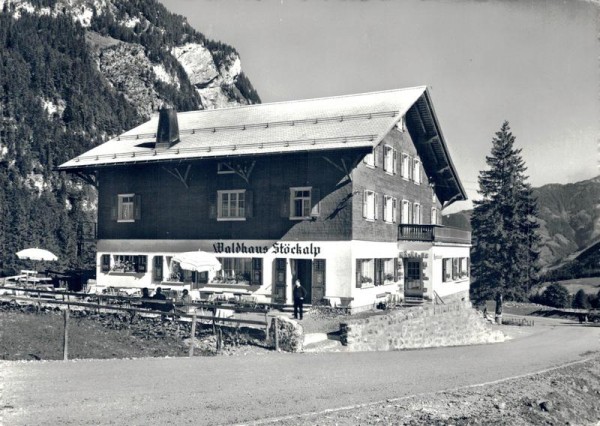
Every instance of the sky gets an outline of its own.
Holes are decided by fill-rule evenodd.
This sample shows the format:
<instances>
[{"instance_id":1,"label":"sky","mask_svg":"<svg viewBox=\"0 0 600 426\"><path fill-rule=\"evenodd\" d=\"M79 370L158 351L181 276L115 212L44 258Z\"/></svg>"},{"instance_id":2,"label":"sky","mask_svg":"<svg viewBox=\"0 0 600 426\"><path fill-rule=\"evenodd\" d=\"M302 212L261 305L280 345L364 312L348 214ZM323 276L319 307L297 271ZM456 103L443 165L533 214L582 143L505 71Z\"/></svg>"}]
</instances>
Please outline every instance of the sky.
<instances>
[{"instance_id":1,"label":"sky","mask_svg":"<svg viewBox=\"0 0 600 426\"><path fill-rule=\"evenodd\" d=\"M600 104L600 5L582 0L345 0L160 0L170 11L185 16L190 24L208 37L232 45L240 54L243 70L259 93L263 103L332 96L423 85L429 86L435 109L452 158L469 198L477 197L479 171L486 168L485 158L490 152L495 132L508 120L528 169L529 181L533 186L581 181L599 175ZM470 207L468 203L457 203L453 210Z\"/></svg>"}]
</instances>

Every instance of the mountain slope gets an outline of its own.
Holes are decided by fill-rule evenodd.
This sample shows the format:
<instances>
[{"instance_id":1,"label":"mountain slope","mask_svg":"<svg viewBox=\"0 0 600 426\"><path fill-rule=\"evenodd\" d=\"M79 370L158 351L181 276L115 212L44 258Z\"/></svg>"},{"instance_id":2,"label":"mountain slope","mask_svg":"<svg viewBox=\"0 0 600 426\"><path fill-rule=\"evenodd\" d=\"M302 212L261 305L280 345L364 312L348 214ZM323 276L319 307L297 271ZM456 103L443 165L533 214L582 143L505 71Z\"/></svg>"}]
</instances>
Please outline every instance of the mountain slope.
<instances>
[{"instance_id":1,"label":"mountain slope","mask_svg":"<svg viewBox=\"0 0 600 426\"><path fill-rule=\"evenodd\" d=\"M53 167L144 121L160 107L171 106L181 111L261 102L256 92L241 70L239 56L233 47L207 39L188 25L184 18L170 13L156 0L44 0L14 1L0 0L0 218L0 277L31 265L16 259L15 252L28 246L38 246L53 250L61 260L52 269L88 267L93 264L94 245L82 244L81 234L95 218L95 189L82 181L54 172Z\"/></svg>"},{"instance_id":2,"label":"mountain slope","mask_svg":"<svg viewBox=\"0 0 600 426\"><path fill-rule=\"evenodd\" d=\"M534 195L538 201L541 244L540 263L544 269L551 269L562 265L585 253L588 264L590 257L588 249L600 241L600 176L592 179L570 184L550 184L534 189ZM444 216L444 224L470 230L470 219L471 211L464 211Z\"/></svg>"}]
</instances>

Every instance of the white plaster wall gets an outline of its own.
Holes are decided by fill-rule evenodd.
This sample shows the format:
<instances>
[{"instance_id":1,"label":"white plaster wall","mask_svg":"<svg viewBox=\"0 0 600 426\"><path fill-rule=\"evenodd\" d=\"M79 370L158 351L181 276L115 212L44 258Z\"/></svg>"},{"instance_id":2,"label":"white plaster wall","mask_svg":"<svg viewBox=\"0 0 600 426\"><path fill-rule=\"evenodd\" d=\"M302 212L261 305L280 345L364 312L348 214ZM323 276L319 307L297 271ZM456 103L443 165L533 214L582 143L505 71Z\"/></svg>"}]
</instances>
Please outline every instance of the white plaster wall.
<instances>
[{"instance_id":1,"label":"white plaster wall","mask_svg":"<svg viewBox=\"0 0 600 426\"><path fill-rule=\"evenodd\" d=\"M444 297L453 294L461 292L468 291L470 287L470 277L459 279L454 281L446 282L442 282L442 259L444 258L465 257L470 258L470 246L443 246L439 245L432 248L433 255L432 264L433 289L440 297Z\"/></svg>"},{"instance_id":2,"label":"white plaster wall","mask_svg":"<svg viewBox=\"0 0 600 426\"><path fill-rule=\"evenodd\" d=\"M352 302L352 307L361 307L374 304L377 295L385 293L397 294L403 284L403 280L396 283L378 286L356 288L355 275L356 277L356 259L375 258L396 258L398 254L397 242L392 242L388 243L384 242L360 241L353 241L350 243L352 248L350 269L351 271L349 288L351 291L351 297L355 298Z\"/></svg>"}]
</instances>

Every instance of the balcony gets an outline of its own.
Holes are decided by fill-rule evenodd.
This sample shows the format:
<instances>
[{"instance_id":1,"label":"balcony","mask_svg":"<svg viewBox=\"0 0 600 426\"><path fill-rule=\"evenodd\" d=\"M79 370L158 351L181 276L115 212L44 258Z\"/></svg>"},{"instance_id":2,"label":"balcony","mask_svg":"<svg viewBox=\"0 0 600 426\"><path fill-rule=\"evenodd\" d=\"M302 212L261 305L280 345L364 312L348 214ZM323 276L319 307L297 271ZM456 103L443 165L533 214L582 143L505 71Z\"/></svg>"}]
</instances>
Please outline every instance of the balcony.
<instances>
[{"instance_id":1,"label":"balcony","mask_svg":"<svg viewBox=\"0 0 600 426\"><path fill-rule=\"evenodd\" d=\"M438 225L402 224L398 226L398 240L401 241L439 242L444 243L469 244L471 243L471 232L460 229Z\"/></svg>"}]
</instances>

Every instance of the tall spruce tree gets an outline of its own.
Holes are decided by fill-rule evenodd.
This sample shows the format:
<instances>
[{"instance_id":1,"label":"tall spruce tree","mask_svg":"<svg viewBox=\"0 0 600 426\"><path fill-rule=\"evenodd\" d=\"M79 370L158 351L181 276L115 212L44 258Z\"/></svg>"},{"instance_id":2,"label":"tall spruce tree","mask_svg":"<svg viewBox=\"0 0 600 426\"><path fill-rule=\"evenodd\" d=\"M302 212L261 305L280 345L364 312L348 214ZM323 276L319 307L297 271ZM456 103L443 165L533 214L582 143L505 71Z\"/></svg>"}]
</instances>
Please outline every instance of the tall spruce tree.
<instances>
[{"instance_id":1,"label":"tall spruce tree","mask_svg":"<svg viewBox=\"0 0 600 426\"><path fill-rule=\"evenodd\" d=\"M539 268L537 262L539 255L538 249L539 236L536 232L539 226L537 222L537 203L525 173L527 169L520 155L521 149L514 149L515 138L510 131L509 123L505 121L493 140L491 155L485 158L490 169L479 172L479 182L481 199L474 201L474 209L471 220L473 235L473 244L471 256L474 281L471 291L471 297L478 301L493 299L500 292L506 300L524 300L531 287L535 282Z\"/></svg>"}]
</instances>

